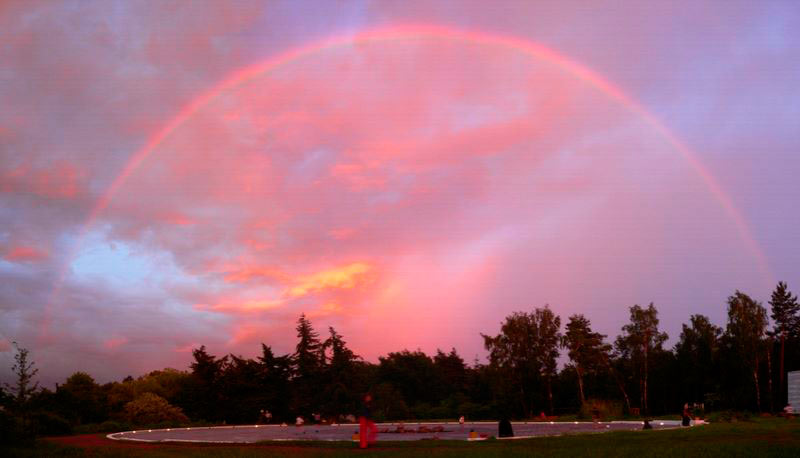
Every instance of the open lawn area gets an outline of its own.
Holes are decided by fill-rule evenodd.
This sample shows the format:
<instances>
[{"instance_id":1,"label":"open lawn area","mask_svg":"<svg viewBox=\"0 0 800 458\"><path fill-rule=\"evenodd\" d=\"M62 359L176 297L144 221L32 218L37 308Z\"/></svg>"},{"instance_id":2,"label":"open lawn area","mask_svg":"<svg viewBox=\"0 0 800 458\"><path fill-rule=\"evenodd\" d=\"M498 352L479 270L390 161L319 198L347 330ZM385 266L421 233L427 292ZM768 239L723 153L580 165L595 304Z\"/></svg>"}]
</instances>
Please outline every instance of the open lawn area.
<instances>
[{"instance_id":1,"label":"open lawn area","mask_svg":"<svg viewBox=\"0 0 800 458\"><path fill-rule=\"evenodd\" d=\"M31 457L36 456L71 457L85 456L102 457L137 457L141 456L170 457L187 456L191 457L320 456L371 456L394 457L421 456L453 457L472 456L476 457L545 455L550 456L756 456L800 456L800 421L775 418L733 423L722 423L675 430L622 432L587 434L519 440L490 440L479 442L445 441L380 442L366 451L357 449L356 444L347 442L274 442L249 445L207 445L141 444L109 441L101 434L52 438L38 441L34 446L26 448L5 448L0 451L3 456Z\"/></svg>"}]
</instances>

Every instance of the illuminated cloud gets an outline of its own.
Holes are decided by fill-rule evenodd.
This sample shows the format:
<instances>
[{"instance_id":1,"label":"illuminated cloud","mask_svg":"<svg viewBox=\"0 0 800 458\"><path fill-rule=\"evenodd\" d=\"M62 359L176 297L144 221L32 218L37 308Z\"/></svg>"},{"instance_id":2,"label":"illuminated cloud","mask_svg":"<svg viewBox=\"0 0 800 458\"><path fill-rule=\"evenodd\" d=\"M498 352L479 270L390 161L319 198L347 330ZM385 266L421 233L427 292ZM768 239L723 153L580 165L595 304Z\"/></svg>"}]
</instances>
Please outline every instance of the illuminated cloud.
<instances>
[{"instance_id":1,"label":"illuminated cloud","mask_svg":"<svg viewBox=\"0 0 800 458\"><path fill-rule=\"evenodd\" d=\"M298 297L307 295L307 294L330 289L351 289L364 282L367 275L371 269L369 265L362 263L353 263L342 267L323 271L311 275L300 277L289 289L287 294L291 297Z\"/></svg>"},{"instance_id":2,"label":"illuminated cloud","mask_svg":"<svg viewBox=\"0 0 800 458\"><path fill-rule=\"evenodd\" d=\"M34 262L43 260L49 257L47 253L35 247L27 246L14 246L6 248L2 258L12 262Z\"/></svg>"}]
</instances>

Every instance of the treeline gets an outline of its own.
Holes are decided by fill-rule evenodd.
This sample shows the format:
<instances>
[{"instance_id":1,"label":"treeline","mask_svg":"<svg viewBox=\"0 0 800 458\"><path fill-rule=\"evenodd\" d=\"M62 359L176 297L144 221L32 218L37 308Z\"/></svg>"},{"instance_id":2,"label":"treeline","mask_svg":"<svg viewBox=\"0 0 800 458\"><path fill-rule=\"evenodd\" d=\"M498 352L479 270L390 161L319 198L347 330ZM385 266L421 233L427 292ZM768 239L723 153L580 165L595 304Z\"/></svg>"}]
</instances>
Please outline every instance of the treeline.
<instances>
[{"instance_id":1,"label":"treeline","mask_svg":"<svg viewBox=\"0 0 800 458\"><path fill-rule=\"evenodd\" d=\"M780 282L771 296L769 313L761 303L738 291L727 299L728 320L723 329L702 315L691 315L673 348L663 347L669 336L660 329L656 305L630 307L628 321L613 341L593 330L589 319L577 313L564 321L547 306L506 316L498 335L481 335L489 356L487 364L467 364L455 349L430 354L405 350L380 357L377 364L367 362L354 353L332 326L322 337L303 314L297 322L297 344L292 354L276 355L269 345L262 344L260 354L255 360L234 355L214 356L203 346L192 351L193 361L188 371L166 369L100 386L88 373L76 372L53 390L39 388L35 382L36 371L26 349L17 347L14 371L17 382L0 389L0 430L58 434L99 424L94 430L117 430L140 425L176 425L188 422L241 424L267 421L263 412L270 411L272 422L292 422L298 416L339 422L358 412L363 393L373 393L373 413L377 420L408 419L452 419L462 415L470 419L529 418L545 415L658 415L679 412L684 403L702 405L706 412L725 409L775 412L786 403L786 371L800 369L800 306L785 284ZM567 362L559 371L558 360L563 353Z\"/></svg>"}]
</instances>

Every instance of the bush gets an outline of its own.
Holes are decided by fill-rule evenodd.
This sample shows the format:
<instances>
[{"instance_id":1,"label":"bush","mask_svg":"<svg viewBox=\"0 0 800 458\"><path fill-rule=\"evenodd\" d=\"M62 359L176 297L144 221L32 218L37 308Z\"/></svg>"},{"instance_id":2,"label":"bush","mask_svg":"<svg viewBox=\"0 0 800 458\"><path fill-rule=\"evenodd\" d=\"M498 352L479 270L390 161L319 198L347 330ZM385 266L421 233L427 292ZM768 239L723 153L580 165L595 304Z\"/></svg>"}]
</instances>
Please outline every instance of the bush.
<instances>
[{"instance_id":1,"label":"bush","mask_svg":"<svg viewBox=\"0 0 800 458\"><path fill-rule=\"evenodd\" d=\"M69 421L61 416L55 413L47 411L40 411L32 414L30 418L31 422L31 430L35 432L36 435L43 435L47 436L54 435L67 435L72 433L72 427Z\"/></svg>"},{"instance_id":2,"label":"bush","mask_svg":"<svg viewBox=\"0 0 800 458\"><path fill-rule=\"evenodd\" d=\"M621 403L617 401L604 400L600 399L588 399L581 407L577 418L588 419L593 418L595 413L602 419L611 418L616 418L622 416L623 408Z\"/></svg>"},{"instance_id":3,"label":"bush","mask_svg":"<svg viewBox=\"0 0 800 458\"><path fill-rule=\"evenodd\" d=\"M727 410L725 411L715 412L707 416L710 423L718 423L723 422L728 423L732 423L740 421L750 421L751 414L746 411L743 412Z\"/></svg>"},{"instance_id":4,"label":"bush","mask_svg":"<svg viewBox=\"0 0 800 458\"><path fill-rule=\"evenodd\" d=\"M125 406L123 415L126 420L134 425L144 425L161 423L178 424L188 422L188 418L183 413L181 409L170 404L163 398L155 394L147 392L143 394L135 400L127 403Z\"/></svg>"},{"instance_id":5,"label":"bush","mask_svg":"<svg viewBox=\"0 0 800 458\"><path fill-rule=\"evenodd\" d=\"M97 432L102 432L106 433L127 431L133 429L131 425L127 423L109 420L98 425Z\"/></svg>"}]
</instances>

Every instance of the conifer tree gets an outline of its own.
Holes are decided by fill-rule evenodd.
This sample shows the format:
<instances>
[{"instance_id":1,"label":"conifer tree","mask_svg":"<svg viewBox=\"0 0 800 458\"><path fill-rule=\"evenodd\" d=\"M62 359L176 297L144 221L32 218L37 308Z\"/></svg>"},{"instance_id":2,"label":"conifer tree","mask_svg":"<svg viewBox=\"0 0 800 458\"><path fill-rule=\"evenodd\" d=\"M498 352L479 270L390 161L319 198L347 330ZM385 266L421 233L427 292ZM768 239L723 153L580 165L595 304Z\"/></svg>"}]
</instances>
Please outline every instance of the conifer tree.
<instances>
[{"instance_id":1,"label":"conifer tree","mask_svg":"<svg viewBox=\"0 0 800 458\"><path fill-rule=\"evenodd\" d=\"M779 374L780 379L779 384L779 390L783 394L784 382L784 373L785 347L787 338L792 337L797 338L800 333L800 307L797 296L791 294L785 282L779 282L772 294L770 302L771 308L771 317L774 322L774 326L773 331L769 334L776 336L780 339Z\"/></svg>"}]
</instances>

